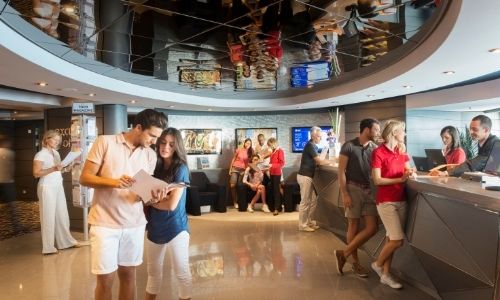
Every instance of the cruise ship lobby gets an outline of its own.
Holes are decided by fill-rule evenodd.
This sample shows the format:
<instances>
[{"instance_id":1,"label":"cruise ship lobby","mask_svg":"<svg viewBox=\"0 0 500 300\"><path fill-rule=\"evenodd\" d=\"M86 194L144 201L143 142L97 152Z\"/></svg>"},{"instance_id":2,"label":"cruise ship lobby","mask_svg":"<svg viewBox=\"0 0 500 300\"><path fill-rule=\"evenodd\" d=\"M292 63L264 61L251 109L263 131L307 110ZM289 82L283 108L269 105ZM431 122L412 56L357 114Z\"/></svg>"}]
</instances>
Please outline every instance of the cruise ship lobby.
<instances>
[{"instance_id":1,"label":"cruise ship lobby","mask_svg":"<svg viewBox=\"0 0 500 300\"><path fill-rule=\"evenodd\" d=\"M483 299L500 300L500 140L500 36L497 31L500 1L488 0L0 0L0 244L0 299L197 299ZM119 246L116 268L104 270L104 251L115 251L103 245L106 204L114 223L109 228L130 235L132 213L106 203L133 195L140 244ZM393 239L391 225L381 211L381 188L392 184L400 187L405 209L400 219L402 242L384 263L379 263ZM376 154L391 145L385 129L397 122L402 130L397 148L405 159L402 181L386 183L384 164L377 165ZM352 184L368 193L376 215L351 216L352 207L345 195ZM369 185L350 180L348 146L358 141L368 170L364 169ZM157 221L162 215L179 233L160 243L152 236L165 231ZM460 148L464 156L460 162L449 161L448 147ZM351 254L349 250L355 239L370 232ZM162 210L161 206L173 197L179 204ZM116 144L132 151L121 159ZM111 181L97 183L104 174L116 174ZM155 264L153 248L165 246ZM138 248L134 263L123 258ZM475 126L487 133L483 141ZM167 176L171 162L177 169ZM117 173L122 163L126 172Z\"/></svg>"}]
</instances>

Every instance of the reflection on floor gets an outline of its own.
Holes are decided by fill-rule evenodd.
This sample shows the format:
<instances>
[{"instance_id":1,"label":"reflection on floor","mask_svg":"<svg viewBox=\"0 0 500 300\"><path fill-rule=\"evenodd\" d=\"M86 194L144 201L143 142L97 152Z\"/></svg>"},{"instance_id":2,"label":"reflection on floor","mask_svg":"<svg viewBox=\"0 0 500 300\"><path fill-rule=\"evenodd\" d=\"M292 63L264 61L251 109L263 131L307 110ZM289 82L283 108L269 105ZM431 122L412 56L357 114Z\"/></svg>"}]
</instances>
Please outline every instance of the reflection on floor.
<instances>
[{"instance_id":1,"label":"reflection on floor","mask_svg":"<svg viewBox=\"0 0 500 300\"><path fill-rule=\"evenodd\" d=\"M297 232L297 221L244 222L223 222L224 214L219 214L221 221L190 218L191 234L190 256L194 281L193 299L315 299L433 299L407 284L403 290L397 291L380 284L373 272L368 279L359 279L348 271L343 277L336 275L332 249L342 246L341 242L329 232L322 230L313 233ZM96 280L90 273L90 247L85 247L60 251L58 255L42 256L40 233L36 232L0 242L0 283L1 299L92 299ZM177 289L168 260L165 265L164 280L160 299L176 299ZM142 299L147 279L145 263L137 269L137 299ZM368 267L367 256L361 255L362 262ZM118 286L116 280L114 290L116 296ZM81 234L74 232L74 237L81 238Z\"/></svg>"}]
</instances>

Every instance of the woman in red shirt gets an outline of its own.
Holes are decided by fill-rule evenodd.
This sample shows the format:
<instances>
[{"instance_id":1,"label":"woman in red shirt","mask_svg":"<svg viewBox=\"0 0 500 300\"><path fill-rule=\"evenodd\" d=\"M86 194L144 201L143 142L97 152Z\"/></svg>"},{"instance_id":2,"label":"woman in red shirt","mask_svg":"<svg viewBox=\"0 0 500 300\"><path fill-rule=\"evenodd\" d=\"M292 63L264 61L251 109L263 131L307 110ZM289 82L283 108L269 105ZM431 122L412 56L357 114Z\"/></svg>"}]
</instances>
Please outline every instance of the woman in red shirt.
<instances>
[{"instance_id":1,"label":"woman in red shirt","mask_svg":"<svg viewBox=\"0 0 500 300\"><path fill-rule=\"evenodd\" d=\"M281 199L280 186L282 174L282 169L285 164L284 152L277 144L276 138L272 137L268 139L267 144L271 151L269 168L271 183L271 187L273 192L274 204L274 210L273 215L277 215L281 209Z\"/></svg>"},{"instance_id":2,"label":"woman in red shirt","mask_svg":"<svg viewBox=\"0 0 500 300\"><path fill-rule=\"evenodd\" d=\"M405 140L405 122L394 120L388 120L382 133L382 137L385 142L372 152L372 178L374 183L377 187L376 199L378 212L386 230L386 242L377 259L372 265L373 270L380 276L380 282L393 288L398 289L402 287L400 283L394 280L390 274L390 268L394 252L403 245L404 235L403 225L406 217L406 202L404 196L404 186L407 179L413 172L409 164L409 158L405 151L404 138Z\"/></svg>"},{"instance_id":3,"label":"woman in red shirt","mask_svg":"<svg viewBox=\"0 0 500 300\"><path fill-rule=\"evenodd\" d=\"M447 126L442 129L440 134L444 145L443 152L447 164L460 164L466 161L466 155L464 151L460 146L460 141L458 131L455 127L451 126Z\"/></svg>"},{"instance_id":4,"label":"woman in red shirt","mask_svg":"<svg viewBox=\"0 0 500 300\"><path fill-rule=\"evenodd\" d=\"M252 141L250 138L246 138L243 144L243 147L236 150L232 160L229 168L230 184L230 189L233 202L235 208L238 209L237 195L236 190L236 185L240 176L244 174L245 170L248 166L249 160L253 154Z\"/></svg>"}]
</instances>

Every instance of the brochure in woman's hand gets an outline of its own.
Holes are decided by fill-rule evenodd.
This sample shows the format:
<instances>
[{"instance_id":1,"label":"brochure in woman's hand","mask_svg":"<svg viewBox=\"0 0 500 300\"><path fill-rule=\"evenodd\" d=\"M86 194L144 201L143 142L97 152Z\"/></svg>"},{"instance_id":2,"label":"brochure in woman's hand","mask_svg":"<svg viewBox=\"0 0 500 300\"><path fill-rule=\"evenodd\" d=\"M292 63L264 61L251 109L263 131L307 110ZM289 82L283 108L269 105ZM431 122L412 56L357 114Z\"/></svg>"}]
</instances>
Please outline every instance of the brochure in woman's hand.
<instances>
[{"instance_id":1,"label":"brochure in woman's hand","mask_svg":"<svg viewBox=\"0 0 500 300\"><path fill-rule=\"evenodd\" d=\"M133 176L134 182L129 189L140 197L144 203L149 203L152 197L151 194L152 191L156 191L164 189L171 190L177 188L184 188L190 186L184 182L178 183L168 183L162 180L155 178L142 169Z\"/></svg>"}]
</instances>

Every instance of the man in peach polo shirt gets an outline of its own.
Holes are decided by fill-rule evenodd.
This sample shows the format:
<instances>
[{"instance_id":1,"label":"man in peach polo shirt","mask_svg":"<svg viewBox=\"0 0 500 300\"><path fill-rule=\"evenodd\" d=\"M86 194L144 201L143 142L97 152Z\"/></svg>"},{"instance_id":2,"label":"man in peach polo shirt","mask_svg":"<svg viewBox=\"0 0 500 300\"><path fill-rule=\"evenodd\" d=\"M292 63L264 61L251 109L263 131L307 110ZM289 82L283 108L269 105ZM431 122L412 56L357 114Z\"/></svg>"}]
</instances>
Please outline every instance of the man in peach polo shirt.
<instances>
[{"instance_id":1,"label":"man in peach polo shirt","mask_svg":"<svg viewBox=\"0 0 500 300\"><path fill-rule=\"evenodd\" d=\"M127 189L133 182L132 176L142 169L153 175L157 159L155 151L150 148L168 125L166 115L151 109L142 110L136 117L131 131L114 135L103 135L98 137L87 157L80 179L81 184L95 189L92 205L89 215L91 247L91 263L92 273L97 275L97 282L95 290L95 300L112 299L112 288L116 270L120 282L119 299L135 299L135 268L142 263L144 239L146 221L143 211L143 205L138 196Z\"/></svg>"}]
</instances>

